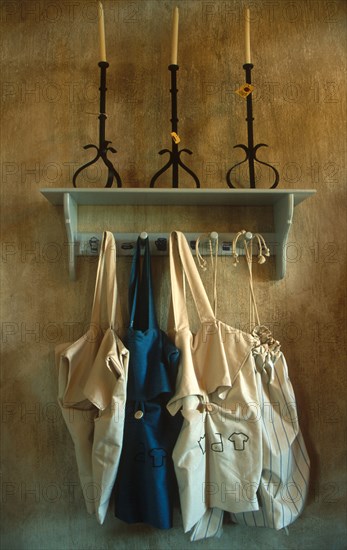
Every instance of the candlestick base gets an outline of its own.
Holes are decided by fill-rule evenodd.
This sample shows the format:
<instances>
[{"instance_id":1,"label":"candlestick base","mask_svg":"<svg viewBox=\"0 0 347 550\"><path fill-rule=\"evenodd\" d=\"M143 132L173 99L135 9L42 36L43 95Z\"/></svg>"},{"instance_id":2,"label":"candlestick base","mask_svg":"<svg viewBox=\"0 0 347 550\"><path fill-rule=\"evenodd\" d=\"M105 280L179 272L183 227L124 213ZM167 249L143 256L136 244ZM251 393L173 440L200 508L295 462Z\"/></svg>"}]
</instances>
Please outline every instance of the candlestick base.
<instances>
[{"instance_id":1,"label":"candlestick base","mask_svg":"<svg viewBox=\"0 0 347 550\"><path fill-rule=\"evenodd\" d=\"M93 148L96 149L96 156L90 161L86 163L77 169L73 176L73 186L76 187L76 180L80 173L101 159L107 168L108 172L107 179L105 187L108 188L112 187L114 179L117 183L117 187L122 187L120 175L114 167L111 161L107 156L108 152L116 153L117 152L114 148L109 146L112 142L105 139L105 128L107 116L106 113L106 71L109 66L109 63L105 61L100 61L98 64L100 68L100 112L98 117L99 121L99 147L93 144L89 144L83 147L85 150Z\"/></svg>"},{"instance_id":2,"label":"candlestick base","mask_svg":"<svg viewBox=\"0 0 347 550\"><path fill-rule=\"evenodd\" d=\"M242 148L245 152L245 159L233 165L228 171L226 175L226 179L227 183L230 188L237 188L233 183L231 179L231 175L234 169L239 166L248 161L249 175L250 188L256 188L255 177L255 162L269 167L274 173L274 179L270 188L272 189L278 186L279 180L279 174L275 167L265 162L258 159L256 155L257 151L262 147L269 147L264 143L260 143L254 146L253 133L253 124L252 95L252 90L246 95L247 107L247 115L246 119L247 123L248 145L240 144L234 146L234 148ZM245 71L247 84L253 89L251 82L251 71L254 66L252 63L245 63L243 67Z\"/></svg>"},{"instance_id":3,"label":"candlestick base","mask_svg":"<svg viewBox=\"0 0 347 550\"><path fill-rule=\"evenodd\" d=\"M171 98L171 121L172 129L171 133L172 139L172 150L166 149L159 150L159 155L163 155L165 153L169 153L169 161L151 178L150 187L152 188L161 174L162 174L172 166L172 188L178 188L179 184L179 177L178 168L179 166L192 177L197 188L200 188L200 182L196 174L189 168L185 165L181 159L181 154L184 152L190 155L193 152L186 148L179 150L177 145L180 141L178 134L177 100L177 81L176 74L179 69L178 64L170 64L168 67L171 73L171 86L170 90Z\"/></svg>"}]
</instances>

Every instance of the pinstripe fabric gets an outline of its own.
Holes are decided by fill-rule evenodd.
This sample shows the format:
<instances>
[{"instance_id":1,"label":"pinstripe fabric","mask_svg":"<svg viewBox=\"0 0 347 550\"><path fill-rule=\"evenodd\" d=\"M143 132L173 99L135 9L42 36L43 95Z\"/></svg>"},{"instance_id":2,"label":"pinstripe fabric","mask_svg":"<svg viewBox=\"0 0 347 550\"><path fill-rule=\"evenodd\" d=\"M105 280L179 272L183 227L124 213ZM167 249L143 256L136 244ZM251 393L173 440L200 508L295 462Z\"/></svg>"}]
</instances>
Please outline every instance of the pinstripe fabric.
<instances>
[{"instance_id":1,"label":"pinstripe fabric","mask_svg":"<svg viewBox=\"0 0 347 550\"><path fill-rule=\"evenodd\" d=\"M263 526L278 529L283 528L290 524L299 516L304 506L308 490L309 473L310 463L304 441L299 427L294 392L289 377L285 358L279 347L269 344L263 345L254 351L255 363L257 371L258 389L261 407L262 437L262 474L258 491L260 509L251 513L231 514L233 521L245 525L259 527Z\"/></svg>"},{"instance_id":2,"label":"pinstripe fabric","mask_svg":"<svg viewBox=\"0 0 347 550\"><path fill-rule=\"evenodd\" d=\"M222 528L224 512L222 509L217 508L213 508L207 510L202 518L198 522L194 527L191 533L191 541L194 541L206 538L215 537L220 538L223 532L223 528Z\"/></svg>"}]
</instances>

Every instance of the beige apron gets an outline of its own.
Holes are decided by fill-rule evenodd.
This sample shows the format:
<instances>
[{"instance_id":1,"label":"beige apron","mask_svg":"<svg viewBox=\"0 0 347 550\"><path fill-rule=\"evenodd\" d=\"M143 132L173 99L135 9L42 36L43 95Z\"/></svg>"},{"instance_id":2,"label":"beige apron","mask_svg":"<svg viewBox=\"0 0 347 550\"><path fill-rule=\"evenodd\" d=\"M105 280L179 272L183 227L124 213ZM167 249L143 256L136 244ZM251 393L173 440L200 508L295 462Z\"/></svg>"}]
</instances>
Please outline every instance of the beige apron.
<instances>
[{"instance_id":1,"label":"beige apron","mask_svg":"<svg viewBox=\"0 0 347 550\"><path fill-rule=\"evenodd\" d=\"M256 378L252 350L257 341L254 337L231 327L216 318L209 302L184 234L174 231L170 237L170 266L174 328L170 333L181 353L181 357L175 395L168 404L169 411L175 415L180 409L185 420L172 455L179 487L184 529L186 533L199 523L211 509L216 509L218 518L213 522L219 534L223 510L235 513L258 511L257 489L259 484L261 471L262 439ZM190 330L184 291L184 274L187 279L200 319L200 328L194 335Z\"/></svg>"},{"instance_id":2,"label":"beige apron","mask_svg":"<svg viewBox=\"0 0 347 550\"><path fill-rule=\"evenodd\" d=\"M116 277L116 246L112 233L104 232L100 250L90 327L80 339L73 343L60 345L56 349L56 363L58 371L58 399L64 419L71 435L74 445L80 480L88 512L95 513L98 522L102 524L105 518L118 467L122 447L128 364L128 352L115 332L116 326L117 284ZM120 307L117 317L120 320Z\"/></svg>"}]
</instances>

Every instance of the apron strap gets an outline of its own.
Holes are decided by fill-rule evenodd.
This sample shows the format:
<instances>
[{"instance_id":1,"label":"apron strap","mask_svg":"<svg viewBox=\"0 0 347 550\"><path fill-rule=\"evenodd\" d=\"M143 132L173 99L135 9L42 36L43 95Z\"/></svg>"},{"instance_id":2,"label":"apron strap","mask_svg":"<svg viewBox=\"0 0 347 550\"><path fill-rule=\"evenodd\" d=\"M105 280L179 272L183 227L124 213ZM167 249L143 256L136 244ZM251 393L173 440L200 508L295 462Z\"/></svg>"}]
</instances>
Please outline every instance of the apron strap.
<instances>
[{"instance_id":1,"label":"apron strap","mask_svg":"<svg viewBox=\"0 0 347 550\"><path fill-rule=\"evenodd\" d=\"M135 329L144 331L150 328L158 328L158 324L155 309L153 290L150 251L148 237L144 242L145 249L141 272L141 247L142 239L138 237L136 249L133 259L130 278L128 298L129 300L130 322L130 327Z\"/></svg>"},{"instance_id":2,"label":"apron strap","mask_svg":"<svg viewBox=\"0 0 347 550\"><path fill-rule=\"evenodd\" d=\"M249 331L251 334L255 324L256 323L258 327L260 325L260 321L254 292L253 277L252 267L253 249L253 239L248 244L246 239L244 239L244 244L245 252L249 274L249 286L250 290L249 299Z\"/></svg>"},{"instance_id":3,"label":"apron strap","mask_svg":"<svg viewBox=\"0 0 347 550\"><path fill-rule=\"evenodd\" d=\"M215 317L195 263L185 236L180 231L173 231L170 235L169 243L170 261L170 272L172 295L172 305L174 326L176 330L180 330L184 328L189 328L189 322L184 289L184 276L186 276L194 301L198 314L201 323L208 321L215 322Z\"/></svg>"},{"instance_id":4,"label":"apron strap","mask_svg":"<svg viewBox=\"0 0 347 550\"><path fill-rule=\"evenodd\" d=\"M91 324L99 329L116 328L116 315L118 322L122 323L122 317L120 307L117 308L117 289L116 266L116 244L112 232L104 231L100 248L94 293L91 317Z\"/></svg>"},{"instance_id":5,"label":"apron strap","mask_svg":"<svg viewBox=\"0 0 347 550\"><path fill-rule=\"evenodd\" d=\"M199 236L196 242L195 248L197 260L200 267L203 271L207 271L207 261L202 256L199 248L200 242L202 238L208 238L211 262L213 271L213 306L214 316L217 317L217 277L218 255L218 237L214 239L215 243L215 254L213 257L213 246L210 232Z\"/></svg>"}]
</instances>

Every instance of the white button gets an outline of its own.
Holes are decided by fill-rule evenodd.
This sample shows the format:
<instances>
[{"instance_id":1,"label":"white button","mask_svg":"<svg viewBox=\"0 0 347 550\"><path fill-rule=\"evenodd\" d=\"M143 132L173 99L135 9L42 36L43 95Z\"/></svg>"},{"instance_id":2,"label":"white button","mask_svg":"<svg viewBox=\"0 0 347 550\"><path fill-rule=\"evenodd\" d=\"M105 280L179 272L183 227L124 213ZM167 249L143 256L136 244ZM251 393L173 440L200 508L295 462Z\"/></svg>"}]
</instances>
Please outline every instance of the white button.
<instances>
[{"instance_id":1,"label":"white button","mask_svg":"<svg viewBox=\"0 0 347 550\"><path fill-rule=\"evenodd\" d=\"M143 411L139 410L135 412L134 416L136 419L140 419L142 418L144 414Z\"/></svg>"}]
</instances>

